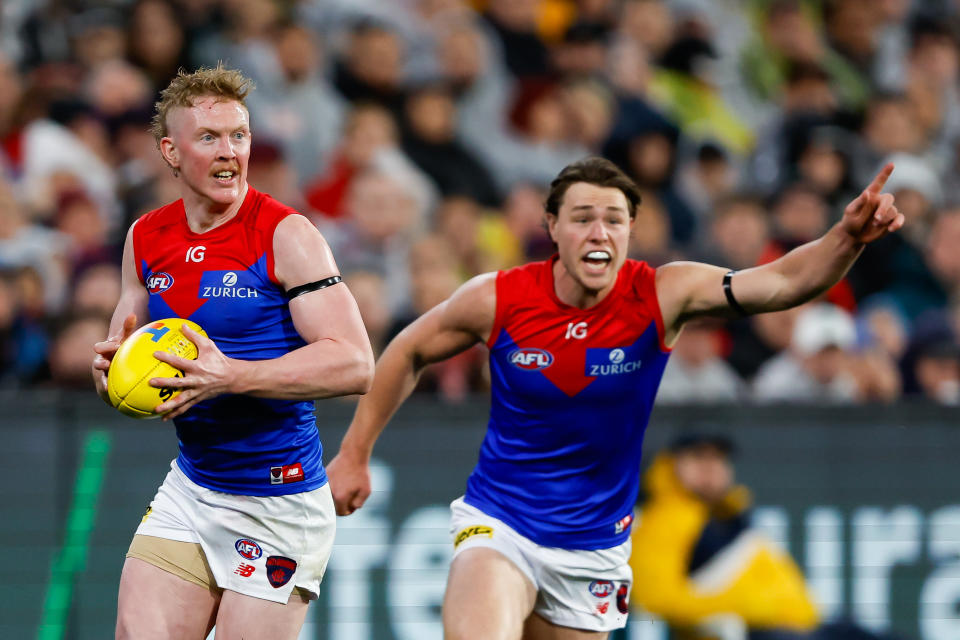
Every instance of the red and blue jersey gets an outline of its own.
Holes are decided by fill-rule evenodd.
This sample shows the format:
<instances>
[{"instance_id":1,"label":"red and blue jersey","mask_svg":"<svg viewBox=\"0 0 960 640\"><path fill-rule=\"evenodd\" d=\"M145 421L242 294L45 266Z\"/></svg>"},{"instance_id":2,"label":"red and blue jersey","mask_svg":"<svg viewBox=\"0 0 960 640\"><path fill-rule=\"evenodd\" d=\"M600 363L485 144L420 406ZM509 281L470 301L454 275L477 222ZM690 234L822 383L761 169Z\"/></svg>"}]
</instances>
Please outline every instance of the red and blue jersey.
<instances>
[{"instance_id":1,"label":"red and blue jersey","mask_svg":"<svg viewBox=\"0 0 960 640\"><path fill-rule=\"evenodd\" d=\"M570 549L601 549L618 545L627 539L639 485L639 470L643 437L669 352L663 341L663 326L655 289L655 270L644 262L626 261L611 292L595 306L584 310L565 304L555 295L552 259L498 273L496 284L496 319L489 339L492 394L489 424L476 467L468 480L465 501L502 521L540 545Z\"/></svg>"},{"instance_id":2,"label":"red and blue jersey","mask_svg":"<svg viewBox=\"0 0 960 640\"><path fill-rule=\"evenodd\" d=\"M245 360L262 360L280 357L306 344L294 328L285 293L274 273L273 236L279 221L296 212L250 186L236 217L200 235L188 227L182 199L146 214L137 221L133 233L133 251L138 274L149 295L150 318L181 317L197 322L227 357ZM289 494L315 489L327 483L312 401L277 400L243 395L224 395L200 402L175 420L179 444L178 466L193 481L202 486L229 493L263 496Z\"/></svg>"}]
</instances>

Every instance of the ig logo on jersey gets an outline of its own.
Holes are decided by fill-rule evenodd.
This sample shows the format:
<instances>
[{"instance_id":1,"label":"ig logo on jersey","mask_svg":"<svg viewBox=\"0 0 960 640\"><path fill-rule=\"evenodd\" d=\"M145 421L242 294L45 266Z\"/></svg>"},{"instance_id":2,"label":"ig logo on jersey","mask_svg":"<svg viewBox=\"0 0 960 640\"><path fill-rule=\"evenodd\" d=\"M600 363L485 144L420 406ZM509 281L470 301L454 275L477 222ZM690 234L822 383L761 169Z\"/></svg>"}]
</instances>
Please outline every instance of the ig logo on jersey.
<instances>
[{"instance_id":1,"label":"ig logo on jersey","mask_svg":"<svg viewBox=\"0 0 960 640\"><path fill-rule=\"evenodd\" d=\"M512 351L508 356L509 362L514 366L523 370L540 370L549 367L553 362L554 358L552 354L545 350L537 348L522 348Z\"/></svg>"},{"instance_id":2,"label":"ig logo on jersey","mask_svg":"<svg viewBox=\"0 0 960 640\"><path fill-rule=\"evenodd\" d=\"M148 277L146 281L146 288L149 294L159 294L169 289L174 284L174 278L170 275L164 272L159 272Z\"/></svg>"}]
</instances>

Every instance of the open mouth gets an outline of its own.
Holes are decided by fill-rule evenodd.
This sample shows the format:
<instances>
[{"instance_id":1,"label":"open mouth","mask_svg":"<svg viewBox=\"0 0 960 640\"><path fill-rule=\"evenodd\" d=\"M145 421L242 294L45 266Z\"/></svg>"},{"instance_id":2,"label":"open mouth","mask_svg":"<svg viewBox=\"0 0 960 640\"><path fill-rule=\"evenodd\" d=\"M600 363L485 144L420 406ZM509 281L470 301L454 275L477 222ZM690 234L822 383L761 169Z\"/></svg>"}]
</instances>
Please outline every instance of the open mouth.
<instances>
[{"instance_id":1,"label":"open mouth","mask_svg":"<svg viewBox=\"0 0 960 640\"><path fill-rule=\"evenodd\" d=\"M583 259L587 265L596 269L603 269L611 262L612 258L611 254L609 252L601 250L596 250L588 253Z\"/></svg>"},{"instance_id":2,"label":"open mouth","mask_svg":"<svg viewBox=\"0 0 960 640\"><path fill-rule=\"evenodd\" d=\"M232 182L237 175L237 171L231 170L226 169L217 171L212 174L213 176L218 182L226 184Z\"/></svg>"}]
</instances>

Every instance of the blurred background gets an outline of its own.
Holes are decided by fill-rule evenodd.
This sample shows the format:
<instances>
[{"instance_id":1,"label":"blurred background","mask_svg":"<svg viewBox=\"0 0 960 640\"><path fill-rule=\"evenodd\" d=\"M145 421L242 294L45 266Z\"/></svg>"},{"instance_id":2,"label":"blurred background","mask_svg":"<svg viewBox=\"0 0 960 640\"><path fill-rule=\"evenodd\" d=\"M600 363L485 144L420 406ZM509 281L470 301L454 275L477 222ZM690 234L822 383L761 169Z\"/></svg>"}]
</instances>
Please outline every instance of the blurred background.
<instances>
[{"instance_id":1,"label":"blurred background","mask_svg":"<svg viewBox=\"0 0 960 640\"><path fill-rule=\"evenodd\" d=\"M165 428L119 420L90 400L92 344L104 337L119 290L119 259L125 230L141 214L178 197L177 185L147 129L156 95L179 69L224 64L241 69L258 84L248 101L254 137L249 182L307 215L325 235L358 302L375 350L472 275L550 256L552 247L540 225L546 186L564 164L597 153L616 161L644 190L630 255L656 265L682 258L739 268L762 264L823 233L885 161L897 163L888 187L908 221L903 231L869 246L844 280L815 302L787 312L686 327L667 368L651 433L651 454L675 431L712 420L739 441L750 435L736 462L770 514L781 508L779 536L810 571L810 521L833 523L822 535L838 545L827 563L838 572L817 593L825 612L930 640L960 639L960 521L956 471L946 456L960 449L956 423L960 376L960 2L949 0L5 0L0 7L0 394L9 494L0 541L20 559L0 569L11 613L0 615L0 637L103 637L110 633L115 584L125 544L176 446ZM414 546L446 538L433 509L460 494L485 422L486 354L479 348L427 370L418 389L415 414L397 432L412 443L428 443L448 421L452 461L435 492L407 493L426 479L403 480L381 506L385 539L372 541L371 582L333 589L335 596L374 607L369 630L335 631L324 609L309 638L440 637L423 630L404 635L389 625L388 576L419 570L428 596L443 577L444 554L394 557L398 535ZM916 540L895 529L900 551L879 560L858 550L860 508L883 520L909 514ZM331 453L350 413L348 401L325 404L321 435ZM112 492L129 496L117 512L95 507ZM150 468L140 480L111 481L122 469ZM435 609L412 607L434 630ZM84 553L104 548L101 562L86 564ZM399 454L383 462L386 474L405 461ZM423 525L400 525L423 512Z\"/></svg>"}]
</instances>

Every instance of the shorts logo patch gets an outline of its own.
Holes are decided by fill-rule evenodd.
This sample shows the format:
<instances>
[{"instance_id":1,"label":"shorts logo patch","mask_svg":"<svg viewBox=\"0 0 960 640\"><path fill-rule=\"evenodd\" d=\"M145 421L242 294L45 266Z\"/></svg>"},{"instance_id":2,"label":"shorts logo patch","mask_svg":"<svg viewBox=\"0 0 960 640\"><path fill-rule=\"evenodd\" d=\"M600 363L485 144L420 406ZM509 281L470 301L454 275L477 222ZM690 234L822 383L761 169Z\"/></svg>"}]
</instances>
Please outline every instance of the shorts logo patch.
<instances>
[{"instance_id":1,"label":"shorts logo patch","mask_svg":"<svg viewBox=\"0 0 960 640\"><path fill-rule=\"evenodd\" d=\"M616 602L618 611L622 614L627 614L629 607L628 598L629 588L627 584L621 584L617 591Z\"/></svg>"},{"instance_id":2,"label":"shorts logo patch","mask_svg":"<svg viewBox=\"0 0 960 640\"><path fill-rule=\"evenodd\" d=\"M275 588L279 588L287 584L296 571L297 564L294 560L280 556L269 556L266 561L266 565L267 577L271 585Z\"/></svg>"},{"instance_id":3,"label":"shorts logo patch","mask_svg":"<svg viewBox=\"0 0 960 640\"><path fill-rule=\"evenodd\" d=\"M246 578L251 576L257 568L253 565L241 563L234 572L242 577Z\"/></svg>"},{"instance_id":4,"label":"shorts logo patch","mask_svg":"<svg viewBox=\"0 0 960 640\"><path fill-rule=\"evenodd\" d=\"M247 560L255 560L261 557L262 553L262 549L256 542L249 539L244 538L236 540L235 547L238 553Z\"/></svg>"},{"instance_id":5,"label":"shorts logo patch","mask_svg":"<svg viewBox=\"0 0 960 640\"><path fill-rule=\"evenodd\" d=\"M152 512L152 506L148 506L143 516L142 515L141 523L146 521L146 520L150 515Z\"/></svg>"},{"instance_id":6,"label":"shorts logo patch","mask_svg":"<svg viewBox=\"0 0 960 640\"><path fill-rule=\"evenodd\" d=\"M590 583L589 588L590 593L596 597L600 598L604 598L610 595L614 592L614 585L612 581L608 580L596 580Z\"/></svg>"},{"instance_id":7,"label":"shorts logo patch","mask_svg":"<svg viewBox=\"0 0 960 640\"><path fill-rule=\"evenodd\" d=\"M455 535L454 546L455 548L464 541L470 537L479 535L492 538L494 528L481 525L474 525L463 529Z\"/></svg>"},{"instance_id":8,"label":"shorts logo patch","mask_svg":"<svg viewBox=\"0 0 960 640\"><path fill-rule=\"evenodd\" d=\"M270 484L283 484L303 481L305 477L300 462L288 465L270 467Z\"/></svg>"},{"instance_id":9,"label":"shorts logo patch","mask_svg":"<svg viewBox=\"0 0 960 640\"><path fill-rule=\"evenodd\" d=\"M605 601L596 605L596 610L599 615L602 615L607 613L609 606L609 601Z\"/></svg>"}]
</instances>

